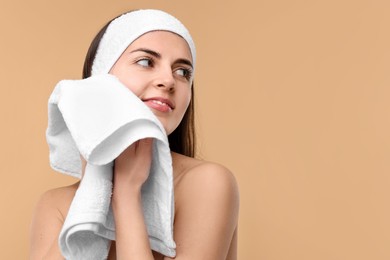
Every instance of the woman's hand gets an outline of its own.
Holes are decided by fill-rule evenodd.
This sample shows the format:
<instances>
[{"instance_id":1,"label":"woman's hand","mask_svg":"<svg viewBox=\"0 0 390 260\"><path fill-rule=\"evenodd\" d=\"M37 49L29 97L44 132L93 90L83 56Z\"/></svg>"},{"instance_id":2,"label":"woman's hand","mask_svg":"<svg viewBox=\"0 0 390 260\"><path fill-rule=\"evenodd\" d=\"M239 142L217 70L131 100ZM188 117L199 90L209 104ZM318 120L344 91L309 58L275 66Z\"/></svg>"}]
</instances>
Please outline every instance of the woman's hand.
<instances>
[{"instance_id":1,"label":"woman's hand","mask_svg":"<svg viewBox=\"0 0 390 260\"><path fill-rule=\"evenodd\" d=\"M147 180L151 166L152 158L153 139L147 138L148 139L143 139L136 142L123 151L120 155L115 161L114 166L114 193L116 188L135 189L140 189L143 183Z\"/></svg>"}]
</instances>

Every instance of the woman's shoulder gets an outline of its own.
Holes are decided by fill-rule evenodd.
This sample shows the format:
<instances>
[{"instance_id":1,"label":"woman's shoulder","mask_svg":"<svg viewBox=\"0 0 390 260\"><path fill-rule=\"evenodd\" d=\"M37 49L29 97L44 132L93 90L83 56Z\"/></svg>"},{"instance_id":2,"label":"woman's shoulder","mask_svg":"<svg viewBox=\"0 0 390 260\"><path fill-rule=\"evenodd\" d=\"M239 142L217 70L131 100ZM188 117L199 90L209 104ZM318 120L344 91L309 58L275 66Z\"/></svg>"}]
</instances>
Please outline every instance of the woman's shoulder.
<instances>
[{"instance_id":1,"label":"woman's shoulder","mask_svg":"<svg viewBox=\"0 0 390 260\"><path fill-rule=\"evenodd\" d=\"M183 178L198 178L203 179L204 177L209 178L226 178L231 180L235 182L234 176L230 170L224 166L220 164L213 162L198 159L190 157L176 153L172 153L172 157L174 173L174 178L176 182L177 182Z\"/></svg>"},{"instance_id":2,"label":"woman's shoulder","mask_svg":"<svg viewBox=\"0 0 390 260\"><path fill-rule=\"evenodd\" d=\"M237 182L233 174L229 169L222 165L217 163L197 159L178 154L172 154L173 161L175 190L175 196L180 203L180 198L188 199L188 197L195 198L194 194L203 195L212 196L219 200L229 199L238 202L239 192Z\"/></svg>"},{"instance_id":3,"label":"woman's shoulder","mask_svg":"<svg viewBox=\"0 0 390 260\"><path fill-rule=\"evenodd\" d=\"M58 217L63 222L66 216L69 209L71 202L78 187L79 181L71 185L51 189L43 193L39 199L36 207L36 211L41 211L39 212L44 214L47 212L54 212L58 213Z\"/></svg>"},{"instance_id":4,"label":"woman's shoulder","mask_svg":"<svg viewBox=\"0 0 390 260\"><path fill-rule=\"evenodd\" d=\"M73 197L78 187L78 183L64 187L49 190L42 194L35 207L30 228L30 246L31 250L30 255L30 259L42 259L42 256L47 254L47 258L54 259L60 259L61 257L57 242L56 242L61 229L68 211Z\"/></svg>"}]
</instances>

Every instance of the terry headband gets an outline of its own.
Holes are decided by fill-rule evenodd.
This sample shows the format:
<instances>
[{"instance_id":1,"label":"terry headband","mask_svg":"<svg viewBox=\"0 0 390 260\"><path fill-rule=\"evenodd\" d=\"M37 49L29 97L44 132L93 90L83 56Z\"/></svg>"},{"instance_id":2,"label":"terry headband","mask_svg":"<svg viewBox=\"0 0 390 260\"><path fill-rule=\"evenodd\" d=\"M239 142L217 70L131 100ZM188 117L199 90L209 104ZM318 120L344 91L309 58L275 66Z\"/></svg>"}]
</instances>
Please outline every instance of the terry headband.
<instances>
[{"instance_id":1,"label":"terry headband","mask_svg":"<svg viewBox=\"0 0 390 260\"><path fill-rule=\"evenodd\" d=\"M172 32L182 37L188 43L192 57L194 69L195 67L196 52L194 43L188 31L180 21L171 15L162 11L149 9L147 10L139 10L130 12L122 15L115 19L110 23L99 44L92 67L92 75L103 74L108 73L117 60L130 44L145 33L153 31L167 31Z\"/></svg>"}]
</instances>

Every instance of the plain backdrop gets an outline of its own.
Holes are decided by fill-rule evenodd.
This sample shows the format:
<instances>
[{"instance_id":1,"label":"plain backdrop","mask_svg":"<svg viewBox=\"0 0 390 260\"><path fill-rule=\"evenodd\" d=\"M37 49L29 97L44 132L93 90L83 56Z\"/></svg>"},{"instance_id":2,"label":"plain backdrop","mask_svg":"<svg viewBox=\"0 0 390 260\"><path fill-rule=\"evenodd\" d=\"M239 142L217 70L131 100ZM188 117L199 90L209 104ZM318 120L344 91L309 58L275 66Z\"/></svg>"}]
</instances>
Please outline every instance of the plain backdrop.
<instances>
[{"instance_id":1,"label":"plain backdrop","mask_svg":"<svg viewBox=\"0 0 390 260\"><path fill-rule=\"evenodd\" d=\"M390 101L390 2L371 0L299 0L219 0L211 1L143 0L136 1L116 0L68 0L2 1L0 11L0 102L1 214L0 259L26 259L28 255L28 235L33 208L39 197L46 190L73 183L75 179L61 175L50 168L45 133L47 125L47 100L56 83L62 79L80 79L83 60L90 42L99 29L110 19L124 11L141 8L158 8L171 13L177 17L189 28L197 44L198 58L195 80L199 157L225 165L234 173L239 184L241 200L239 227L239 260L346 260L390 260Z\"/></svg>"}]
</instances>

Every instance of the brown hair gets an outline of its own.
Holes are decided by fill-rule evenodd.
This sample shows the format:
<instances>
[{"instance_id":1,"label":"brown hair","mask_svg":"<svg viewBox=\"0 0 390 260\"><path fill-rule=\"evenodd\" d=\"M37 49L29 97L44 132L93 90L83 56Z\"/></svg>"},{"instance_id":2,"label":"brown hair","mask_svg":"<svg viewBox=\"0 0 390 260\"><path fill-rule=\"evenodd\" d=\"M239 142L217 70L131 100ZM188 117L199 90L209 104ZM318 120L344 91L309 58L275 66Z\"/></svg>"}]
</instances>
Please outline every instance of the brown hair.
<instances>
[{"instance_id":1,"label":"brown hair","mask_svg":"<svg viewBox=\"0 0 390 260\"><path fill-rule=\"evenodd\" d=\"M195 129L194 108L194 84L192 84L191 91L191 100L182 120L178 126L168 137L170 147L171 151L175 152L191 157L195 157L196 141ZM100 42L108 26L112 20L100 30L91 43L88 50L84 63L82 77L86 78L91 76L92 65Z\"/></svg>"}]
</instances>

